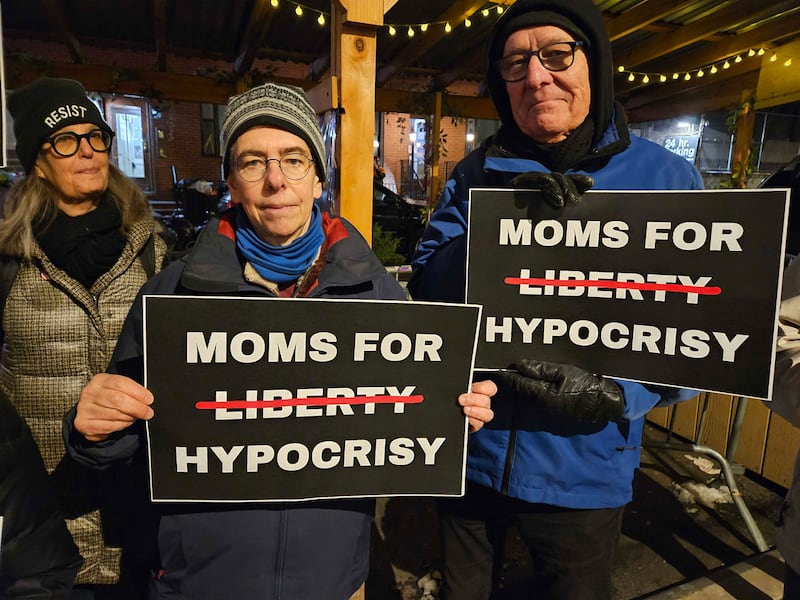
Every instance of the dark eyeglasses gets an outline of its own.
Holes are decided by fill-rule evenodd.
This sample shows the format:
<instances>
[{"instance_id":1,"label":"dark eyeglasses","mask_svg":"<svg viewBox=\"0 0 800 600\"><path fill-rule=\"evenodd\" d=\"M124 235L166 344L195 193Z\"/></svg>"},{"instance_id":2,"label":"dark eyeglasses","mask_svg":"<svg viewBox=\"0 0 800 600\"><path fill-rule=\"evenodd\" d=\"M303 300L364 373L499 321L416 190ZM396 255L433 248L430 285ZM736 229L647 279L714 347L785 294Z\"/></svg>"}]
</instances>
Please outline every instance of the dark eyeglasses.
<instances>
[{"instance_id":1,"label":"dark eyeglasses","mask_svg":"<svg viewBox=\"0 0 800 600\"><path fill-rule=\"evenodd\" d=\"M502 79L507 82L517 82L526 78L531 58L535 56L544 68L553 72L563 71L571 67L574 62L576 48L584 46L584 41L568 41L549 44L537 50L531 51L519 52L503 57L495 62L496 67Z\"/></svg>"},{"instance_id":2,"label":"dark eyeglasses","mask_svg":"<svg viewBox=\"0 0 800 600\"><path fill-rule=\"evenodd\" d=\"M244 181L253 183L263 180L267 172L268 164L272 161L277 162L280 170L287 179L294 180L303 179L309 171L314 161L309 157L301 153L289 153L279 158L266 158L258 156L246 155L240 156L236 162L238 174Z\"/></svg>"},{"instance_id":3,"label":"dark eyeglasses","mask_svg":"<svg viewBox=\"0 0 800 600\"><path fill-rule=\"evenodd\" d=\"M113 138L113 134L101 129L94 129L84 134L79 134L72 132L62 132L44 140L51 145L54 152L61 157L70 157L77 153L80 147L81 140L86 139L92 149L97 152L107 152L111 145Z\"/></svg>"}]
</instances>

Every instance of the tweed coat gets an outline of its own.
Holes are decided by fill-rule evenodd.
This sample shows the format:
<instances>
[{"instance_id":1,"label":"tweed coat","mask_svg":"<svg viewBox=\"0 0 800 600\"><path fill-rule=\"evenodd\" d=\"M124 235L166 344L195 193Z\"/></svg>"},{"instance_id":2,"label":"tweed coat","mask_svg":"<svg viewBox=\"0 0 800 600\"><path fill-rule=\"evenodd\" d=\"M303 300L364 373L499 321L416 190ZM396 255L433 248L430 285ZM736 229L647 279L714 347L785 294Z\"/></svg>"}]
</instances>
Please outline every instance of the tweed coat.
<instances>
[{"instance_id":1,"label":"tweed coat","mask_svg":"<svg viewBox=\"0 0 800 600\"><path fill-rule=\"evenodd\" d=\"M5 337L0 368L0 392L11 401L28 424L41 453L48 472L52 473L66 456L60 428L63 415L77 403L82 389L95 374L104 372L112 354L123 323L136 294L149 275L140 255L152 235L155 243L155 271L162 264L166 249L164 242L154 234L153 219L144 219L134 224L127 234L127 242L117 262L88 289L53 264L36 243L32 261L22 261L6 301L2 322ZM75 583L111 584L118 580L121 549L104 543L100 511L94 510L76 516L73 509L62 506L62 512L69 517L67 525L84 559ZM89 483L77 481L71 475L63 479L67 489L58 490L62 500L72 495L90 495Z\"/></svg>"}]
</instances>

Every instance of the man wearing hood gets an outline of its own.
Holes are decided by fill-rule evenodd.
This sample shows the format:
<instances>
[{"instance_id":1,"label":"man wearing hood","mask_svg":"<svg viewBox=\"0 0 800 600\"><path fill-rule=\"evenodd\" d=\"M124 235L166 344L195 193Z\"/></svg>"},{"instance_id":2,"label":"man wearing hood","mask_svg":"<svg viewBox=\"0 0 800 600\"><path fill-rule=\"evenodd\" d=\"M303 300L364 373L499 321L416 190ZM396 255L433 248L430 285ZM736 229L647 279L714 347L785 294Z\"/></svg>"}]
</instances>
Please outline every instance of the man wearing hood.
<instances>
[{"instance_id":1,"label":"man wearing hood","mask_svg":"<svg viewBox=\"0 0 800 600\"><path fill-rule=\"evenodd\" d=\"M631 500L633 474L639 463L644 415L653 407L692 398L697 392L616 380L589 373L578 367L520 357L509 372L492 376L500 389L493 400L494 421L469 439L466 497L440 501L443 562L443 599L489 599L497 567L504 526L513 522L531 552L535 570L534 597L560 600L611 599L611 566L625 504ZM409 289L416 300L464 301L467 215L470 188L520 187L541 189L545 201L558 207L577 202L586 189L619 190L702 189L700 174L685 160L629 132L621 105L614 103L612 53L602 16L591 0L519 0L504 13L489 35L486 80L502 124L498 132L458 164L447 183L416 253Z\"/></svg>"}]
</instances>

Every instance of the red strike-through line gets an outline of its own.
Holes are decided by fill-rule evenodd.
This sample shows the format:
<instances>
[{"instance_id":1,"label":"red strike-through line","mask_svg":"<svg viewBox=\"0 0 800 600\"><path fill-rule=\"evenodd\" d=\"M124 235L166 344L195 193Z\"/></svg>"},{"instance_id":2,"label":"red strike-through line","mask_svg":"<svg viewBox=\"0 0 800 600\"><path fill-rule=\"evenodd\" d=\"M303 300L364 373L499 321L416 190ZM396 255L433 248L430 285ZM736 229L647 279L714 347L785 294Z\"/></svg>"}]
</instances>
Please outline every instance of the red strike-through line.
<instances>
[{"instance_id":1,"label":"red strike-through line","mask_svg":"<svg viewBox=\"0 0 800 600\"><path fill-rule=\"evenodd\" d=\"M410 396L365 396L346 398L329 398L325 397L309 398L298 398L252 401L241 400L215 401L198 401L195 406L200 410L226 409L269 408L289 406L316 406L339 405L359 405L371 403L387 404L392 403L422 403L424 398L422 395L412 395Z\"/></svg>"},{"instance_id":2,"label":"red strike-through line","mask_svg":"<svg viewBox=\"0 0 800 600\"><path fill-rule=\"evenodd\" d=\"M540 286L571 287L590 287L620 289L632 289L644 291L660 291L686 293L693 293L703 295L721 295L721 288L717 286L691 286L676 284L643 283L600 280L557 280L538 278L523 278L507 277L503 281L509 285L521 285L526 284Z\"/></svg>"}]
</instances>

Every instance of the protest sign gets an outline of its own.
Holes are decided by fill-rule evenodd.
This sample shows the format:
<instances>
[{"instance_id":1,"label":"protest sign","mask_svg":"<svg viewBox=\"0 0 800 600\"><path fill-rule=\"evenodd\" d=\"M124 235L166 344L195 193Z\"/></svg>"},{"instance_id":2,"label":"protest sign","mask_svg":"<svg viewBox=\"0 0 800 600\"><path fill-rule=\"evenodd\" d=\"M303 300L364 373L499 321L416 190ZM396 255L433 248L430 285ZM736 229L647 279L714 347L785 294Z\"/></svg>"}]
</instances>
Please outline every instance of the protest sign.
<instances>
[{"instance_id":1,"label":"protest sign","mask_svg":"<svg viewBox=\"0 0 800 600\"><path fill-rule=\"evenodd\" d=\"M771 390L774 346L788 207L788 190L644 191L588 192L577 205L557 210L542 201L537 190L471 190L466 302L484 305L475 367L479 369L506 368L521 357L571 363L606 376L769 399Z\"/></svg>"},{"instance_id":2,"label":"protest sign","mask_svg":"<svg viewBox=\"0 0 800 600\"><path fill-rule=\"evenodd\" d=\"M144 311L146 386L154 393L154 417L146 423L153 501L266 501L394 495L463 495L467 422L456 398L470 387L480 307L424 303L306 299L145 296Z\"/></svg>"}]
</instances>

